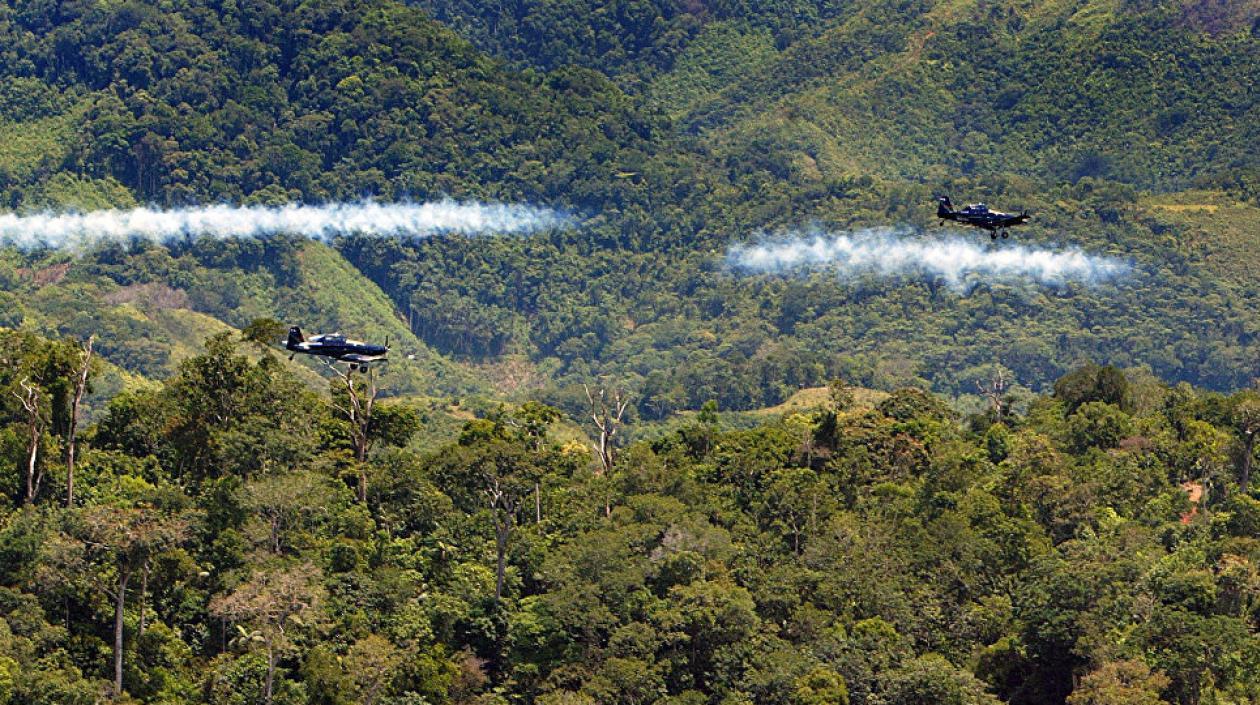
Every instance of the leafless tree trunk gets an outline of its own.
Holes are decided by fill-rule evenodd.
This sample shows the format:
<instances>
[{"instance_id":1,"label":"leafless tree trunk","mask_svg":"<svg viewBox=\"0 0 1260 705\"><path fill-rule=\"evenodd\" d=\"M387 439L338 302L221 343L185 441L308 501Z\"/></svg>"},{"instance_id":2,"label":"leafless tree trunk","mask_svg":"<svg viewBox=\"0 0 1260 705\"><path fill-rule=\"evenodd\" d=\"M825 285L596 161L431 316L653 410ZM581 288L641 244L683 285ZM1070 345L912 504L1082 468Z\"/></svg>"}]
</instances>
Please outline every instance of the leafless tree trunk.
<instances>
[{"instance_id":1,"label":"leafless tree trunk","mask_svg":"<svg viewBox=\"0 0 1260 705\"><path fill-rule=\"evenodd\" d=\"M123 680L123 641L125 597L127 586L131 575L129 570L124 569L119 571L116 590L114 595L115 609L114 640L114 690L115 696L121 696Z\"/></svg>"},{"instance_id":2,"label":"leafless tree trunk","mask_svg":"<svg viewBox=\"0 0 1260 705\"><path fill-rule=\"evenodd\" d=\"M365 390L356 387L352 371L348 370L344 372L334 369L344 384L347 392L348 402L345 406L335 405L349 422L358 476L357 497L360 502L367 502L367 478L366 459L370 446L369 434L373 408L379 391L376 384L375 371L369 367L365 373L368 382Z\"/></svg>"},{"instance_id":3,"label":"leafless tree trunk","mask_svg":"<svg viewBox=\"0 0 1260 705\"><path fill-rule=\"evenodd\" d=\"M620 389L614 389L609 401L606 388L600 388L597 394L593 394L590 387L583 385L591 407L591 417L599 435L598 444L592 444L600 464L600 475L611 475L615 459L615 447L613 441L630 400L624 396ZM605 516L612 514L610 502L605 500Z\"/></svg>"},{"instance_id":4,"label":"leafless tree trunk","mask_svg":"<svg viewBox=\"0 0 1260 705\"><path fill-rule=\"evenodd\" d=\"M26 486L25 503L29 505L33 503L42 483L42 472L38 470L38 451L43 426L39 408L40 390L38 386L30 383L28 378L23 378L19 383L22 390L21 394L14 392L14 396L20 401L27 416L27 430L28 440L27 465L25 475Z\"/></svg>"},{"instance_id":5,"label":"leafless tree trunk","mask_svg":"<svg viewBox=\"0 0 1260 705\"><path fill-rule=\"evenodd\" d=\"M89 336L80 353L82 362L75 379L75 389L71 407L67 440L66 462L67 468L67 486L66 507L73 506L74 498L74 476L76 453L77 430L80 405L86 390L93 351L94 336Z\"/></svg>"},{"instance_id":6,"label":"leafless tree trunk","mask_svg":"<svg viewBox=\"0 0 1260 705\"><path fill-rule=\"evenodd\" d=\"M1005 394L1008 383L1002 370L999 366L994 375L987 385L976 380L976 385L981 395L987 399L995 414L996 421L1003 422L1007 411Z\"/></svg>"},{"instance_id":7,"label":"leafless tree trunk","mask_svg":"<svg viewBox=\"0 0 1260 705\"><path fill-rule=\"evenodd\" d=\"M266 637L267 643L267 670L264 687L264 693L265 703L268 705L272 704L273 692L274 675L276 663L275 650L273 647L272 637Z\"/></svg>"},{"instance_id":8,"label":"leafless tree trunk","mask_svg":"<svg viewBox=\"0 0 1260 705\"><path fill-rule=\"evenodd\" d=\"M151 568L151 562L146 560L143 566L141 577L140 608L140 614L138 630L138 635L143 636L145 632L147 623L146 618L147 584Z\"/></svg>"},{"instance_id":9,"label":"leafless tree trunk","mask_svg":"<svg viewBox=\"0 0 1260 705\"><path fill-rule=\"evenodd\" d=\"M496 560L496 602L501 601L505 579L506 557L510 536L514 526L516 513L520 504L520 497L503 489L498 479L494 477L485 489L495 525L497 562Z\"/></svg>"},{"instance_id":10,"label":"leafless tree trunk","mask_svg":"<svg viewBox=\"0 0 1260 705\"><path fill-rule=\"evenodd\" d=\"M1240 475L1240 487L1241 491L1244 495L1248 493L1252 461L1252 456L1256 439L1256 431L1250 430L1245 433L1245 438L1241 472Z\"/></svg>"}]
</instances>

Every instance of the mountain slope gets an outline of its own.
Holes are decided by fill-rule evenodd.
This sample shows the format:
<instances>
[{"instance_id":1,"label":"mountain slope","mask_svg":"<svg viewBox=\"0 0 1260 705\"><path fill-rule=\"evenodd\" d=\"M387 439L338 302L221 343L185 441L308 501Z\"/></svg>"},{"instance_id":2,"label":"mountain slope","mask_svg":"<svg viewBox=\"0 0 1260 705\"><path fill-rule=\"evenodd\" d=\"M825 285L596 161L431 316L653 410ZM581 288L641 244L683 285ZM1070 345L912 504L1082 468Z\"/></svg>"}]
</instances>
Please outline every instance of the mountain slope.
<instances>
[{"instance_id":1,"label":"mountain slope","mask_svg":"<svg viewBox=\"0 0 1260 705\"><path fill-rule=\"evenodd\" d=\"M297 255L299 278L295 285L276 289L275 313L280 319L302 325L306 333L342 331L364 340L380 343L388 340L391 350L390 362L381 369L381 386L393 393L467 394L471 392L489 392L489 387L469 370L441 357L413 335L388 298L377 286L363 276L334 250L320 243L309 242L302 245Z\"/></svg>"},{"instance_id":2,"label":"mountain slope","mask_svg":"<svg viewBox=\"0 0 1260 705\"><path fill-rule=\"evenodd\" d=\"M1144 188L1181 189L1199 181L1235 185L1239 174L1254 174L1257 162L1255 107L1260 94L1255 83L1260 56L1249 21L1240 21L1217 37L1205 36L1175 8L1134 9L1136 5L1098 2L1085 4L941 3L914 14L877 2L818 36L797 43L742 76L731 76L709 100L682 118L684 130L702 133L722 156L769 150L785 162L801 152L820 153L823 178L860 172L899 180L938 182L959 176L997 177L1015 173L1043 183L1091 176L1108 178Z\"/></svg>"},{"instance_id":3,"label":"mountain slope","mask_svg":"<svg viewBox=\"0 0 1260 705\"><path fill-rule=\"evenodd\" d=\"M1161 216L1149 199L1205 188L1237 203L1254 203L1257 166L1254 76L1260 75L1250 4L1223 11L1209 3L1157 6L1133 2L949 2L679 6L639 4L615 17L567 5L426 5L452 23L446 28L417 7L380 0L354 0L337 9L300 4L230 6L187 0L160 11L151 4L72 6L51 19L30 2L0 12L1 71L23 88L2 93L6 130L76 136L41 162L19 149L2 172L4 197L13 207L381 197L473 196L535 201L569 210L576 226L523 239L340 240L333 246L370 284L327 254L281 243L177 244L166 257L156 248L104 247L26 306L43 329L82 336L102 322L120 332L116 357L134 369L169 374L162 328L83 301L118 287L160 283L188 294L186 307L240 328L256 316L281 315L413 345L421 360L396 383L408 392L461 393L486 389L441 354L487 368L516 361L551 378L541 395L576 413L586 404L580 385L601 377L635 389L639 414L656 418L715 399L724 409L768 406L837 375L873 389L925 383L950 393L970 392L978 371L1000 364L1037 389L1086 359L1150 367L1162 376L1220 389L1248 384L1260 326L1258 293L1228 260L1241 258L1250 240L1246 217L1220 229L1217 250L1202 248L1196 223ZM725 265L726 248L769 231L899 225L930 238L933 196L944 190L956 198L1032 210L1036 220L1016 236L1033 248L1075 246L1132 262L1132 275L1109 286L1044 288L985 281L963 294L924 278L838 280L824 270L790 277L738 276ZM556 47L605 72L550 63L542 50L508 64L481 53L453 30L511 58L462 19L571 8L571 14L543 27ZM584 22L627 34L621 46L674 46L665 62L634 53L586 55ZM13 270L52 266L37 253Z\"/></svg>"}]
</instances>

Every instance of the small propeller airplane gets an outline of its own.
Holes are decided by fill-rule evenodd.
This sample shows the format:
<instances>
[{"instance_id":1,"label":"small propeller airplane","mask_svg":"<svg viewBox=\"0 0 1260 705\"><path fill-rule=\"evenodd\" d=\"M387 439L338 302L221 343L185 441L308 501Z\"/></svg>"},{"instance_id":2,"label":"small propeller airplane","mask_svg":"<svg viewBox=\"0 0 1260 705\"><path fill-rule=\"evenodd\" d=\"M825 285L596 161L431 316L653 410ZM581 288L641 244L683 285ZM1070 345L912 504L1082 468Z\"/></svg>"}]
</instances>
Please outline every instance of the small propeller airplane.
<instances>
[{"instance_id":1,"label":"small propeller airplane","mask_svg":"<svg viewBox=\"0 0 1260 705\"><path fill-rule=\"evenodd\" d=\"M956 211L952 209L952 205L948 196L940 196L938 200L937 216L940 220L940 224L950 221L983 229L989 231L991 238L995 240L999 237L1008 238L1007 228L1026 223L1031 217L1027 211L1017 214L992 211L983 203L968 205Z\"/></svg>"},{"instance_id":2,"label":"small propeller airplane","mask_svg":"<svg viewBox=\"0 0 1260 705\"><path fill-rule=\"evenodd\" d=\"M388 352L388 341L383 345L375 345L347 338L340 333L314 335L309 340L304 337L300 328L294 325L289 330L286 348L291 352L290 359L300 353L330 358L331 362L348 362L350 371L367 370L369 363L385 360Z\"/></svg>"}]
</instances>

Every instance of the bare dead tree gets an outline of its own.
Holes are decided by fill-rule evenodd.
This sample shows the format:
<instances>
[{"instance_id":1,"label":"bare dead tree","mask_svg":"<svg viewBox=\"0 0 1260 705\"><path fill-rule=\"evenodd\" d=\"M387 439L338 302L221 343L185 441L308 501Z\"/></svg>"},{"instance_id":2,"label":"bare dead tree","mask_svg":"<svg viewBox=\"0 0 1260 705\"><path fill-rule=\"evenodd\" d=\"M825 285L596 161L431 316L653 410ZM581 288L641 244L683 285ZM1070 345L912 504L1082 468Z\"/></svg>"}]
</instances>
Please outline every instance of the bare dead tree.
<instances>
[{"instance_id":1,"label":"bare dead tree","mask_svg":"<svg viewBox=\"0 0 1260 705\"><path fill-rule=\"evenodd\" d=\"M1008 410L1006 396L1006 390L1009 384L1001 367L998 365L993 376L986 385L977 380L976 385L982 396L988 400L990 408L994 411L997 422L1003 421Z\"/></svg>"},{"instance_id":2,"label":"bare dead tree","mask_svg":"<svg viewBox=\"0 0 1260 705\"><path fill-rule=\"evenodd\" d=\"M352 368L343 372L330 364L329 366L341 379L347 394L347 402L343 405L333 401L333 406L338 409L349 422L352 445L357 466L358 480L357 495L359 502L367 502L367 477L366 460L370 445L370 433L373 408L379 392L376 384L375 369L369 368L365 371L366 387L361 389L356 386Z\"/></svg>"},{"instance_id":3,"label":"bare dead tree","mask_svg":"<svg viewBox=\"0 0 1260 705\"><path fill-rule=\"evenodd\" d=\"M87 389L93 352L94 335L89 337L80 350L80 366L76 372L75 379L74 393L71 406L67 436L66 462L67 470L67 484L66 507L72 506L74 501L74 475L76 456L77 431L80 405Z\"/></svg>"},{"instance_id":4,"label":"bare dead tree","mask_svg":"<svg viewBox=\"0 0 1260 705\"><path fill-rule=\"evenodd\" d=\"M28 451L25 475L26 492L24 501L27 505L33 503L42 483L43 472L38 467L38 452L44 424L40 408L41 389L30 382L28 377L23 377L19 384L21 392L16 391L12 392L21 404L26 414Z\"/></svg>"},{"instance_id":5,"label":"bare dead tree","mask_svg":"<svg viewBox=\"0 0 1260 705\"><path fill-rule=\"evenodd\" d=\"M623 416L629 404L629 400L620 389L614 389L609 400L608 389L601 387L595 395L587 385L583 385L591 407L591 418L599 434L599 441L592 445L600 464L599 471L600 476L610 476L614 467L615 457L614 438L619 428ZM605 500L605 516L611 515L611 501Z\"/></svg>"},{"instance_id":6,"label":"bare dead tree","mask_svg":"<svg viewBox=\"0 0 1260 705\"><path fill-rule=\"evenodd\" d=\"M591 418L599 433L599 442L593 446L600 464L601 475L611 473L614 464L615 454L613 441L630 400L625 397L620 389L614 389L609 400L607 389L601 387L595 395L587 385L583 385L591 407Z\"/></svg>"}]
</instances>

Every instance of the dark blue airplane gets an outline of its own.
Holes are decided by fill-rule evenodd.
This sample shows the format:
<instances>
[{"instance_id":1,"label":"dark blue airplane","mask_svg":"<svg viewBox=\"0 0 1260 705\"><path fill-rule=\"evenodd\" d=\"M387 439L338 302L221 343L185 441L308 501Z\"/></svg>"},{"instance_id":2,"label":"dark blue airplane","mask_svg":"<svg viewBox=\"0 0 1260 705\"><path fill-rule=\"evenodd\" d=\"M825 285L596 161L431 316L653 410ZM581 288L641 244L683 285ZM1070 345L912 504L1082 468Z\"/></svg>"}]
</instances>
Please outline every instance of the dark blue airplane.
<instances>
[{"instance_id":1,"label":"dark blue airplane","mask_svg":"<svg viewBox=\"0 0 1260 705\"><path fill-rule=\"evenodd\" d=\"M953 221L962 224L980 228L989 231L992 239L997 239L1000 233L1002 238L1007 238L1008 234L1006 228L1026 223L1032 217L1025 211L1020 214L1015 214L992 211L983 203L968 205L956 211L952 209L952 204L947 196L938 197L938 206L937 215L942 226L947 221Z\"/></svg>"},{"instance_id":2,"label":"dark blue airplane","mask_svg":"<svg viewBox=\"0 0 1260 705\"><path fill-rule=\"evenodd\" d=\"M351 371L358 369L367 370L369 363L385 360L388 350L388 345L374 345L355 340L348 339L341 333L323 334L312 336L309 340L305 339L299 327L293 326L289 330L286 348L291 351L290 360L298 353L327 357L333 361L348 363Z\"/></svg>"}]
</instances>

